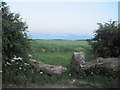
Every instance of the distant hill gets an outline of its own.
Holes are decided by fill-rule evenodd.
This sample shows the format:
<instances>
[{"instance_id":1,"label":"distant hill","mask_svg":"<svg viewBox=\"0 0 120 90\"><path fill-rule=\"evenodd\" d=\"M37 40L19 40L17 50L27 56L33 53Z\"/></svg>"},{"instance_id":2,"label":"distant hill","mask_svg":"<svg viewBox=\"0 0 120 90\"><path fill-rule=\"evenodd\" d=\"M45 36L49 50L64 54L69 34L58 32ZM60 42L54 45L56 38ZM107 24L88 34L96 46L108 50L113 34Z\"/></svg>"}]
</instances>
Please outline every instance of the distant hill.
<instances>
[{"instance_id":1,"label":"distant hill","mask_svg":"<svg viewBox=\"0 0 120 90\"><path fill-rule=\"evenodd\" d=\"M41 33L30 33L32 39L41 40L85 40L93 38L92 35L86 35L72 34L61 34L57 33L59 34L55 34Z\"/></svg>"}]
</instances>

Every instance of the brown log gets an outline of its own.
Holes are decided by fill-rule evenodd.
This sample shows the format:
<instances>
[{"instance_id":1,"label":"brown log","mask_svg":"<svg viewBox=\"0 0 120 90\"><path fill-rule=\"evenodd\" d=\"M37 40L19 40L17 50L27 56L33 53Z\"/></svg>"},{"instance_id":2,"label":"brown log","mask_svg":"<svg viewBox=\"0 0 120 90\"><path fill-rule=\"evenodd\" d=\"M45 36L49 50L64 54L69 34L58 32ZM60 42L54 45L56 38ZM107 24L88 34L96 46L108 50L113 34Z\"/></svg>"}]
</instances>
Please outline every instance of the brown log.
<instances>
[{"instance_id":1,"label":"brown log","mask_svg":"<svg viewBox=\"0 0 120 90\"><path fill-rule=\"evenodd\" d=\"M66 68L61 66L57 66L53 65L45 64L43 62L39 62L35 60L32 60L31 58L30 62L33 67L38 71L40 71L40 70L48 74L53 75L60 75L61 73L66 71L68 69Z\"/></svg>"},{"instance_id":2,"label":"brown log","mask_svg":"<svg viewBox=\"0 0 120 90\"><path fill-rule=\"evenodd\" d=\"M114 70L114 71L118 69L119 63L118 65L119 61L118 63L118 58L102 58L100 57L94 60L88 61L90 62L85 62L85 58L84 54L85 56L84 52L74 52L72 57L71 60L70 66L71 68L75 68L76 70L76 71L80 72L91 68L92 67L105 67L105 68Z\"/></svg>"}]
</instances>

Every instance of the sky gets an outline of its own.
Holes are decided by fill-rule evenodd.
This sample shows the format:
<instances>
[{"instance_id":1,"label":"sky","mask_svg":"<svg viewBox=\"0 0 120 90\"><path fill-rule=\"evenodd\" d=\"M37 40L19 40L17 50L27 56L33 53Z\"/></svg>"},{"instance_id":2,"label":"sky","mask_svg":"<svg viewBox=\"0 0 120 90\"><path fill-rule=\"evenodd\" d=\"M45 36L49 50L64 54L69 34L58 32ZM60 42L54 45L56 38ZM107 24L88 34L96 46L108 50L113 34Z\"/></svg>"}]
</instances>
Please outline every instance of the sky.
<instances>
[{"instance_id":1,"label":"sky","mask_svg":"<svg viewBox=\"0 0 120 90\"><path fill-rule=\"evenodd\" d=\"M9 2L7 0L8 5L10 6L10 10L15 13L19 13L20 15L27 24L29 28L28 29L29 33L28 33L30 38L35 39L64 39L68 40L85 39L91 38L93 37L93 33L98 27L97 23L101 23L106 22L111 19L112 20L118 20L118 2L111 1L109 2L87 2L75 2L76 0L73 2L69 2L66 0L68 2L56 2L53 0L51 1L53 2L48 2L45 0L47 2L34 1L28 2L24 0L25 1L22 1L16 0L20 2L13 1L15 0L11 1L9 0Z\"/></svg>"}]
</instances>

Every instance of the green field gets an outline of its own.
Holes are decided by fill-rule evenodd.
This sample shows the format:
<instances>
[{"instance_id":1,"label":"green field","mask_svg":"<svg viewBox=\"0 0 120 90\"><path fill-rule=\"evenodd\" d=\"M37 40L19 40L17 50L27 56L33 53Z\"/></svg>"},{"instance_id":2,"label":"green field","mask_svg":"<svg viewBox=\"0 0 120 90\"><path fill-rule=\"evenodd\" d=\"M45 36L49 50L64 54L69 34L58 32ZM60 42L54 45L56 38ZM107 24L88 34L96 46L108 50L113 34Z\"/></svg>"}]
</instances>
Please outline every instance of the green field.
<instances>
[{"instance_id":1,"label":"green field","mask_svg":"<svg viewBox=\"0 0 120 90\"><path fill-rule=\"evenodd\" d=\"M86 61L91 60L95 58L95 55L92 53L91 48L87 41L76 41L60 40L34 40L36 41L32 41L32 53L33 59L40 61L43 61L44 63L56 65L61 65L66 67L69 66L69 65L73 52L81 52L81 51L85 52Z\"/></svg>"},{"instance_id":2,"label":"green field","mask_svg":"<svg viewBox=\"0 0 120 90\"><path fill-rule=\"evenodd\" d=\"M97 54L96 56L92 51L91 47L88 43L87 41L81 41L57 40L34 40L32 41L31 42L31 46L32 52L31 54L33 59L39 61L41 61L47 64L58 65L59 65L63 66L67 68L67 71L61 74L62 75L52 76L48 75L43 72L43 74L40 74L40 72L38 72L34 74L31 75L33 75L32 79L32 83L46 84L50 83L62 83L67 84L73 81L73 78L76 81L75 84L81 87L89 86L90 87L114 87L118 86L117 83L117 78L112 79L107 77L103 75L88 75L84 73L78 73L74 70L76 69L72 69L69 67L71 59L73 52L81 52L81 51L85 52L85 60L88 61L92 60L96 58L97 58ZM71 74L71 76L68 75Z\"/></svg>"}]
</instances>

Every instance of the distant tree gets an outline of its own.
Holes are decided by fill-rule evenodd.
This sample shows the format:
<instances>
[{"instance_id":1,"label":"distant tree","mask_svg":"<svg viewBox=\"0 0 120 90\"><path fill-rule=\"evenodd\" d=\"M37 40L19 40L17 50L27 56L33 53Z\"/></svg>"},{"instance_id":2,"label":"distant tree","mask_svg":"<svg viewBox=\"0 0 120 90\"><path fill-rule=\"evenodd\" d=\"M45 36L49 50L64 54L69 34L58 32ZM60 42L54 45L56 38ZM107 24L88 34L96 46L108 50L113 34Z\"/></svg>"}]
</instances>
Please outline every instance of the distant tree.
<instances>
[{"instance_id":1,"label":"distant tree","mask_svg":"<svg viewBox=\"0 0 120 90\"><path fill-rule=\"evenodd\" d=\"M99 54L99 56L104 57L116 57L120 56L120 24L117 23L119 22L113 21L109 21L109 23L107 23L101 24L103 23L98 23L99 27L97 31L96 29L94 36L95 35L93 39L90 41L88 42L91 44L92 48L95 53Z\"/></svg>"}]
</instances>

